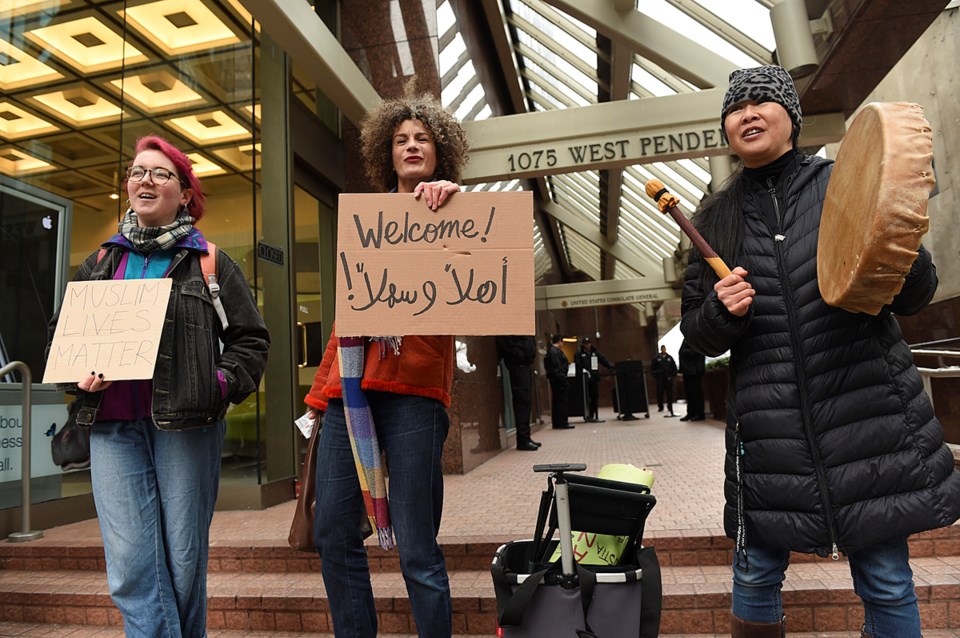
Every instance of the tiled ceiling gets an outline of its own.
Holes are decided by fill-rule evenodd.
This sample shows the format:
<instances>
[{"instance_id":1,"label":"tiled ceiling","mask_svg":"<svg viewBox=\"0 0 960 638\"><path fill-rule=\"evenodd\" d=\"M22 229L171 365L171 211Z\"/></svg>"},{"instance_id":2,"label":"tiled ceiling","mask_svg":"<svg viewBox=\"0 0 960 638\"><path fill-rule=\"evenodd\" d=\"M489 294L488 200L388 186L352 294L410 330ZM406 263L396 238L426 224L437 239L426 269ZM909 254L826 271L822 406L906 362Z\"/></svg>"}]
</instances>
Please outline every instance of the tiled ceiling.
<instances>
[{"instance_id":1,"label":"tiled ceiling","mask_svg":"<svg viewBox=\"0 0 960 638\"><path fill-rule=\"evenodd\" d=\"M208 191L216 192L217 186L256 179L251 154L259 113L254 88L257 51L251 40L252 16L235 0L169 0L113 2L98 0L5 0L0 7L0 173L72 200L76 210L104 210L117 205L122 159L130 156L134 140L145 134L161 133L190 153L202 178Z\"/></svg>"}]
</instances>

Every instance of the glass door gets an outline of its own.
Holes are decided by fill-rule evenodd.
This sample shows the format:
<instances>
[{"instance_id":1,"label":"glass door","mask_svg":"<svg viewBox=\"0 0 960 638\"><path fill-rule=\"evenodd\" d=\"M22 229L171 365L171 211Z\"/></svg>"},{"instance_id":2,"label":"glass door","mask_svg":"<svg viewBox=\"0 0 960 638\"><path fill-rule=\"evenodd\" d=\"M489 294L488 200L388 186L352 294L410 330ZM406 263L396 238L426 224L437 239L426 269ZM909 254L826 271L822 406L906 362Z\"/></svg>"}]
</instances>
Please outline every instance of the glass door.
<instances>
[{"instance_id":1,"label":"glass door","mask_svg":"<svg viewBox=\"0 0 960 638\"><path fill-rule=\"evenodd\" d=\"M321 202L299 185L294 186L294 208L296 243L296 287L297 339L294 360L296 366L299 389L298 396L301 401L310 388L323 355L327 331L323 330L319 240Z\"/></svg>"},{"instance_id":2,"label":"glass door","mask_svg":"<svg viewBox=\"0 0 960 638\"><path fill-rule=\"evenodd\" d=\"M0 273L0 295L4 308L0 315L0 366L19 360L28 364L34 382L39 383L44 371L44 354L47 341L47 325L59 303L65 281L68 261L65 245L69 233L71 202L10 179L0 177ZM11 374L0 382L14 382Z\"/></svg>"},{"instance_id":3,"label":"glass door","mask_svg":"<svg viewBox=\"0 0 960 638\"><path fill-rule=\"evenodd\" d=\"M69 263L66 246L70 231L72 202L6 177L0 177L0 298L4 306L0 316L0 367L14 361L23 361L30 370L32 381L32 415L30 432L26 432L21 422L23 393L22 379L19 374L9 374L0 379L0 510L19 506L21 502L22 457L26 436L30 436L32 501L36 503L90 492L89 471L82 470L65 473L52 462L49 447L50 436L65 422L66 410L63 395L52 385L41 385L45 365L44 356L47 339L47 326L61 300Z\"/></svg>"}]
</instances>

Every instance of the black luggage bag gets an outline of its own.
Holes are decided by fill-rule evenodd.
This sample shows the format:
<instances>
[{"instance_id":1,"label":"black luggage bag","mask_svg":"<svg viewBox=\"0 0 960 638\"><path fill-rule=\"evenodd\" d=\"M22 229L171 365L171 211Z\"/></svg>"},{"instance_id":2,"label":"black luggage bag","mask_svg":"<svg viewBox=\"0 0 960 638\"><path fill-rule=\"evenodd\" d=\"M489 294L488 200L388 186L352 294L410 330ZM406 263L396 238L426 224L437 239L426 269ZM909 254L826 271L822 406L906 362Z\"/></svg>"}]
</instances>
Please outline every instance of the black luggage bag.
<instances>
[{"instance_id":1,"label":"black luggage bag","mask_svg":"<svg viewBox=\"0 0 960 638\"><path fill-rule=\"evenodd\" d=\"M497 599L498 635L505 638L654 638L658 635L662 600L660 569L654 548L641 546L644 523L656 500L647 486L565 473L587 469L583 464L534 465L534 471L549 472L546 489L542 494L534 539L507 543L496 551L491 570ZM571 530L621 537L626 541L619 559L613 565L582 565L575 561ZM558 562L549 561L559 543L561 557ZM551 539L559 529L559 541Z\"/></svg>"}]
</instances>

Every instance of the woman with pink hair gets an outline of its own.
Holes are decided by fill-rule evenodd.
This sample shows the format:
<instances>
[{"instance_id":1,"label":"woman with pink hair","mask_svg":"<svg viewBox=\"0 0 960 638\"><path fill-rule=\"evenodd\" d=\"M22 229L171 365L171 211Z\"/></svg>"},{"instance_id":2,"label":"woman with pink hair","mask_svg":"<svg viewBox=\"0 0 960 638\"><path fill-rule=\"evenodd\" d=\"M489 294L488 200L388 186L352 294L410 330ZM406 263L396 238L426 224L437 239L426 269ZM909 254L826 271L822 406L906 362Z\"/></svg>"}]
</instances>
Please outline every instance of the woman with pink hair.
<instances>
[{"instance_id":1,"label":"woman with pink hair","mask_svg":"<svg viewBox=\"0 0 960 638\"><path fill-rule=\"evenodd\" d=\"M65 389L77 393L77 423L91 427L91 481L105 549L108 583L113 600L121 612L127 637L206 635L206 582L209 529L217 496L227 407L257 390L266 362L269 337L244 275L232 258L212 248L194 225L204 214L204 194L187 156L163 138L150 135L137 141L135 158L125 173L129 207L115 234L81 264L73 281L170 278L172 286L152 379L131 381L110 379L96 369ZM206 281L204 262L213 266L215 282ZM219 296L211 295L212 282L219 286ZM52 338L58 316L50 324ZM222 313L213 302L221 301Z\"/></svg>"}]
</instances>

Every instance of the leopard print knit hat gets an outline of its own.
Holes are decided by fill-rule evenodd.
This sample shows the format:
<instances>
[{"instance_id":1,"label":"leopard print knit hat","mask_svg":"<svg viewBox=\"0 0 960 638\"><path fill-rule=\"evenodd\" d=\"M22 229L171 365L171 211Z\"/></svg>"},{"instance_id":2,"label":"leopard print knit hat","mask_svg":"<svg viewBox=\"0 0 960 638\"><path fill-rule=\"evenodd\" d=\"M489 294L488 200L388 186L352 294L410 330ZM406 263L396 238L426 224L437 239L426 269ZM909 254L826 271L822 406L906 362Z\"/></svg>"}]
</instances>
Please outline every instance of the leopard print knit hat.
<instances>
[{"instance_id":1,"label":"leopard print knit hat","mask_svg":"<svg viewBox=\"0 0 960 638\"><path fill-rule=\"evenodd\" d=\"M793 80L787 71L779 66L768 65L754 68L733 70L729 77L729 85L724 97L721 114L721 130L724 141L728 143L725 131L724 120L732 106L747 100L755 100L760 103L773 101L784 107L793 123L793 141L795 146L802 126L802 115L798 96Z\"/></svg>"}]
</instances>

